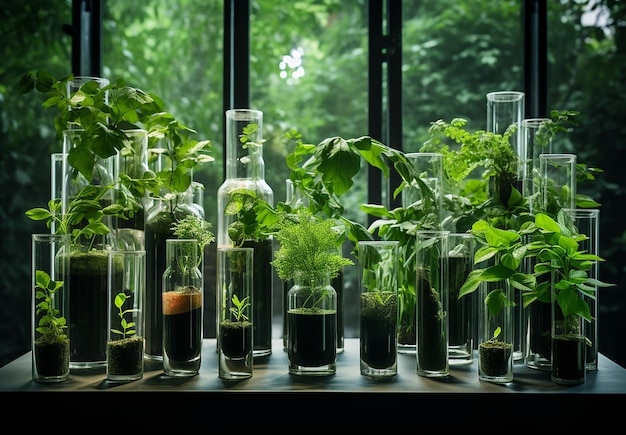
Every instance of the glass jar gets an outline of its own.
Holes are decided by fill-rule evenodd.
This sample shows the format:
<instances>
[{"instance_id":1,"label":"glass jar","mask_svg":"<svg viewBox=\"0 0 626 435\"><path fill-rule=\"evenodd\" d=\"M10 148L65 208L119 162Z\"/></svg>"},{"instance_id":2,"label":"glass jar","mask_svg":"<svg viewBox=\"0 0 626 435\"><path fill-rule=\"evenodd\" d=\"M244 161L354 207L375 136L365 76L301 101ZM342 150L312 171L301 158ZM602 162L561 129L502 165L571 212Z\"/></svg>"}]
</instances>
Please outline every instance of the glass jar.
<instances>
[{"instance_id":1,"label":"glass jar","mask_svg":"<svg viewBox=\"0 0 626 435\"><path fill-rule=\"evenodd\" d=\"M219 275L224 280L217 283L217 306L218 344L218 378L233 380L251 378L253 373L253 336L252 332L254 321L253 317L252 278L254 250L250 248L222 248L217 251L217 264Z\"/></svg>"},{"instance_id":2,"label":"glass jar","mask_svg":"<svg viewBox=\"0 0 626 435\"><path fill-rule=\"evenodd\" d=\"M358 244L359 316L360 348L360 371L362 375L373 377L385 377L397 375L397 329L398 311L397 306L398 278L398 241L360 241Z\"/></svg>"},{"instance_id":3,"label":"glass jar","mask_svg":"<svg viewBox=\"0 0 626 435\"><path fill-rule=\"evenodd\" d=\"M124 382L137 380L143 378L144 368L144 321L143 304L145 289L145 250L110 250L109 254L108 277L108 291L109 303L106 377L110 382Z\"/></svg>"},{"instance_id":4,"label":"glass jar","mask_svg":"<svg viewBox=\"0 0 626 435\"><path fill-rule=\"evenodd\" d=\"M32 234L32 241L32 353L32 379L37 382L48 383L68 381L70 373L70 345L69 318L70 314L69 299L69 258L67 254L70 243L70 235L46 234Z\"/></svg>"},{"instance_id":5,"label":"glass jar","mask_svg":"<svg viewBox=\"0 0 626 435\"><path fill-rule=\"evenodd\" d=\"M513 314L511 303L513 296L512 286L506 281L498 282L482 282L479 287L479 305L480 325L478 349L478 364L479 380L499 384L513 382L513 339L514 335ZM496 265L499 259L489 259L489 265ZM488 301L500 301L500 303L488 304Z\"/></svg>"},{"instance_id":6,"label":"glass jar","mask_svg":"<svg viewBox=\"0 0 626 435\"><path fill-rule=\"evenodd\" d=\"M199 268L198 241L194 239L167 239L166 244L166 263L167 267L162 276L163 358L163 369L166 375L173 376L192 376L198 374L200 369L203 332L203 304L202 275Z\"/></svg>"},{"instance_id":7,"label":"glass jar","mask_svg":"<svg viewBox=\"0 0 626 435\"><path fill-rule=\"evenodd\" d=\"M217 192L218 215L217 248L234 247L248 247L254 249L253 315L255 320L253 327L254 345L253 355L257 357L270 355L272 351L272 333L273 311L272 307L273 277L273 238L264 236L258 238L254 233L250 206L258 199L262 199L272 206L274 199L273 191L265 180L263 153L262 124L263 113L257 110L247 109L234 109L226 111L226 179ZM245 213L245 224L242 218Z\"/></svg>"},{"instance_id":8,"label":"glass jar","mask_svg":"<svg viewBox=\"0 0 626 435\"><path fill-rule=\"evenodd\" d=\"M288 294L288 341L287 349L289 364L289 373L294 375L323 376L332 375L336 372L337 338L336 322L337 318L337 295L331 284L330 272L324 271L319 271L311 274L296 274L293 285Z\"/></svg>"},{"instance_id":9,"label":"glass jar","mask_svg":"<svg viewBox=\"0 0 626 435\"><path fill-rule=\"evenodd\" d=\"M449 375L448 351L447 347L448 321L448 279L449 231L431 231L421 230L416 232L416 327L417 331L416 344L417 374L426 377L441 377Z\"/></svg>"},{"instance_id":10,"label":"glass jar","mask_svg":"<svg viewBox=\"0 0 626 435\"><path fill-rule=\"evenodd\" d=\"M148 211L146 216L145 231L146 269L146 292L144 308L145 312L145 357L150 360L162 360L162 277L166 267L166 241L176 237L173 233L172 224L190 215L201 217L197 209L192 204L193 195L191 189L181 192L171 192L159 198L154 198L154 204Z\"/></svg>"},{"instance_id":11,"label":"glass jar","mask_svg":"<svg viewBox=\"0 0 626 435\"><path fill-rule=\"evenodd\" d=\"M449 256L448 260L449 286L448 309L448 357L450 366L467 365L473 363L474 333L477 323L477 304L475 291L459 298L460 290L473 268L474 252L474 236L470 233L450 233L449 238Z\"/></svg>"}]
</instances>

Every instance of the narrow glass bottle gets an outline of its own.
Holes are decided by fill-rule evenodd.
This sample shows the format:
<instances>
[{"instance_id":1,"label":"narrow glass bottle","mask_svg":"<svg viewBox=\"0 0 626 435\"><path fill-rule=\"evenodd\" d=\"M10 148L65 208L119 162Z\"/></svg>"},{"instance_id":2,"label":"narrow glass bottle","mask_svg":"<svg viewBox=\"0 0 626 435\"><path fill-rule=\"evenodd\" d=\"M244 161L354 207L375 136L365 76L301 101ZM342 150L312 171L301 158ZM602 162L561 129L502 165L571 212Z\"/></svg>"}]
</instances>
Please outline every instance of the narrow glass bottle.
<instances>
[{"instance_id":1,"label":"narrow glass bottle","mask_svg":"<svg viewBox=\"0 0 626 435\"><path fill-rule=\"evenodd\" d=\"M217 312L218 338L218 375L220 379L238 380L253 377L253 310L254 302L252 298L253 266L253 257L254 253L252 248L224 248L219 250L217 259L219 275L224 280L217 283Z\"/></svg>"},{"instance_id":2,"label":"narrow glass bottle","mask_svg":"<svg viewBox=\"0 0 626 435\"><path fill-rule=\"evenodd\" d=\"M166 267L166 241L175 237L173 233L172 224L183 219L187 216L192 215L200 216L198 210L192 204L193 192L189 189L183 192L175 192L169 193L159 198L154 198L154 204L147 213L145 227L146 273L146 291L144 308L145 314L145 359L161 361L163 357L162 346L162 277Z\"/></svg>"},{"instance_id":3,"label":"narrow glass bottle","mask_svg":"<svg viewBox=\"0 0 626 435\"><path fill-rule=\"evenodd\" d=\"M250 109L233 109L226 111L226 179L217 191L218 215L217 248L236 247L249 247L254 249L253 294L254 305L253 310L254 323L253 327L254 357L271 355L272 349L272 315L273 269L270 263L273 259L273 237L257 235L254 231L254 224L242 221L242 213L249 209L244 206L260 198L273 206L274 196L273 191L265 180L263 153L262 124L263 115L261 111Z\"/></svg>"},{"instance_id":4,"label":"narrow glass bottle","mask_svg":"<svg viewBox=\"0 0 626 435\"><path fill-rule=\"evenodd\" d=\"M68 380L70 375L70 345L69 318L70 314L69 297L69 254L70 236L57 234L32 234L32 322L31 326L32 338L32 379L37 382L47 383L62 382Z\"/></svg>"},{"instance_id":5,"label":"narrow glass bottle","mask_svg":"<svg viewBox=\"0 0 626 435\"><path fill-rule=\"evenodd\" d=\"M431 231L421 230L416 232L416 323L417 335L416 342L417 374L426 377L441 377L449 375L448 349L448 300L449 290L448 279L449 231Z\"/></svg>"}]
</instances>

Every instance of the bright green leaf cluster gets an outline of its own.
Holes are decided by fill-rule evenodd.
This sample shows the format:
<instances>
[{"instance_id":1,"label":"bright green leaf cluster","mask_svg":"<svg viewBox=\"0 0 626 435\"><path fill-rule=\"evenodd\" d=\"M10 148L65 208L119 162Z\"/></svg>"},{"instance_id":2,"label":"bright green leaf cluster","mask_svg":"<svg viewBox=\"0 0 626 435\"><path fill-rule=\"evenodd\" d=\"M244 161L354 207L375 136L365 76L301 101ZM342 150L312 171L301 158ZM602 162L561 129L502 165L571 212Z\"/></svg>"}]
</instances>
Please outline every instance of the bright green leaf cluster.
<instances>
[{"instance_id":1,"label":"bright green leaf cluster","mask_svg":"<svg viewBox=\"0 0 626 435\"><path fill-rule=\"evenodd\" d=\"M280 243L280 247L275 254L275 258L271 264L275 267L279 277L284 280L293 279L299 272L304 280L311 281L321 272L328 272L331 277L335 277L343 266L354 264L350 259L342 257L339 253L337 239L342 236L336 232L332 221L315 217L303 209L299 209L294 221L285 220L277 234L277 238Z\"/></svg>"},{"instance_id":2,"label":"bright green leaf cluster","mask_svg":"<svg viewBox=\"0 0 626 435\"><path fill-rule=\"evenodd\" d=\"M231 299L234 306L230 308L230 312L235 318L237 322L246 321L250 319L245 313L247 309L250 305L249 300L249 296L244 298L241 301L235 293Z\"/></svg>"},{"instance_id":3,"label":"bright green leaf cluster","mask_svg":"<svg viewBox=\"0 0 626 435\"><path fill-rule=\"evenodd\" d=\"M136 323L132 321L127 321L126 316L131 313L139 311L136 309L124 309L123 307L127 300L129 300L129 296L122 292L120 292L115 296L114 300L114 304L118 311L117 315L120 319L121 330L119 329L112 328L111 332L122 336L122 338L127 338L132 336L136 334L136 330L134 328L136 327Z\"/></svg>"},{"instance_id":4,"label":"bright green leaf cluster","mask_svg":"<svg viewBox=\"0 0 626 435\"><path fill-rule=\"evenodd\" d=\"M164 105L159 97L126 85L122 79L101 88L96 81L88 81L72 94L67 96L67 83L73 79L73 74L58 80L44 70L24 74L18 86L21 93L28 93L34 90L48 95L42 106L49 108L57 107L58 113L54 121L58 139L62 138L65 131L71 129L74 135L74 146L69 150L67 158L70 166L76 169L74 176L90 180L98 161L118 154L127 155L133 149L129 146L131 139L125 132L129 130L144 129L148 132L149 150L152 159L163 159L163 170L156 174L147 170L140 178L120 177L119 185L88 186L82 190L69 206L68 216L61 216L56 203L49 204L49 210L35 209L25 212L28 216L36 220L46 220L49 227L53 221L59 223L59 232L72 231L74 241L80 235L90 238L97 234L103 235L108 233L108 228L101 220L105 214L125 219L137 211L146 192L156 196L169 192L182 192L188 189L192 181L192 171L196 166L215 160L210 154L210 140L198 141L192 137L196 132L184 125L171 114L164 111ZM116 203L105 207L100 203L106 189L116 189ZM78 232L73 228L78 225Z\"/></svg>"},{"instance_id":5,"label":"bright green leaf cluster","mask_svg":"<svg viewBox=\"0 0 626 435\"><path fill-rule=\"evenodd\" d=\"M35 294L36 302L36 316L43 314L39 319L36 331L41 334L46 340L67 339L67 336L64 331L68 328L65 317L59 315L60 311L54 306L54 296L64 285L64 281L54 281L45 271L39 270L35 270L35 286L37 290Z\"/></svg>"}]
</instances>

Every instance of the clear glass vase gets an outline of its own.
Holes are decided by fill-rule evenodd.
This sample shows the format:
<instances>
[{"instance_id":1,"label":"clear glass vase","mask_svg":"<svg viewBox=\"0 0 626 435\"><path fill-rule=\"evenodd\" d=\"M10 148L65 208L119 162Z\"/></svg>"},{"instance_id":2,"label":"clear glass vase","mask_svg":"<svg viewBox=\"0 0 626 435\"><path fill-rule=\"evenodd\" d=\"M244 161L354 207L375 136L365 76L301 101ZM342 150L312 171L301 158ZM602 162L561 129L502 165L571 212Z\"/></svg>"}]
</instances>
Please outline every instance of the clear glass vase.
<instances>
[{"instance_id":1,"label":"clear glass vase","mask_svg":"<svg viewBox=\"0 0 626 435\"><path fill-rule=\"evenodd\" d=\"M183 192L171 192L157 198L153 198L154 204L147 212L145 226L146 273L145 326L145 357L149 360L162 361L162 277L166 267L166 241L176 237L173 233L172 224L183 219L187 216L193 215L201 217L197 209L192 204L193 192L189 189Z\"/></svg>"},{"instance_id":2,"label":"clear glass vase","mask_svg":"<svg viewBox=\"0 0 626 435\"><path fill-rule=\"evenodd\" d=\"M70 251L70 328L71 342L70 365L71 369L88 369L106 366L106 345L108 334L108 275L108 255L113 246L106 238L94 237L101 240L93 244L86 241L80 243L72 244Z\"/></svg>"},{"instance_id":3,"label":"clear glass vase","mask_svg":"<svg viewBox=\"0 0 626 435\"><path fill-rule=\"evenodd\" d=\"M109 303L106 376L109 381L116 382L125 382L137 380L143 378L144 370L144 317L143 304L145 292L145 250L111 250L109 254L108 277L108 297Z\"/></svg>"},{"instance_id":4,"label":"clear glass vase","mask_svg":"<svg viewBox=\"0 0 626 435\"><path fill-rule=\"evenodd\" d=\"M203 334L203 304L202 275L199 268L200 260L198 253L198 241L194 239L167 239L166 244L166 268L162 277L163 357L163 370L166 375L180 377L197 375L200 369Z\"/></svg>"},{"instance_id":5,"label":"clear glass vase","mask_svg":"<svg viewBox=\"0 0 626 435\"><path fill-rule=\"evenodd\" d=\"M552 361L551 368L551 379L554 383L566 385L583 384L586 380L586 354L587 346L585 332L586 323L584 319L576 314L564 315L562 310L558 302L559 290L552 284L551 289L552 293L551 300L552 315L551 342Z\"/></svg>"},{"instance_id":6,"label":"clear glass vase","mask_svg":"<svg viewBox=\"0 0 626 435\"><path fill-rule=\"evenodd\" d=\"M288 343L287 350L290 374L309 376L328 376L336 373L337 340L336 335L337 302L335 289L330 284L331 280L330 275L327 271L320 271L311 275L297 274L294 278L294 284L289 291L288 298Z\"/></svg>"},{"instance_id":7,"label":"clear glass vase","mask_svg":"<svg viewBox=\"0 0 626 435\"><path fill-rule=\"evenodd\" d=\"M432 215L433 225L442 224L443 214L442 200L443 196L443 186L442 182L443 170L443 155L439 153L429 153L419 152L406 154L407 158L426 186L431 190L432 195L425 193L417 183L409 185L402 191L402 207L409 213L415 212L419 213L424 212ZM415 323L416 315L416 298L415 277L416 273L414 257L416 253L414 242L399 246L399 257L406 267L401 267L399 271L399 286L398 297L399 301L398 340L398 353L416 353L416 343L417 327Z\"/></svg>"},{"instance_id":8,"label":"clear glass vase","mask_svg":"<svg viewBox=\"0 0 626 435\"><path fill-rule=\"evenodd\" d=\"M247 227L251 222L249 205L257 199L263 199L273 207L274 193L265 180L265 167L263 157L262 123L264 114L260 111L249 109L234 109L226 111L226 177L217 193L218 218L217 241L217 248L234 247L248 247L254 249L254 271L253 298L255 302L253 309L255 322L253 327L254 345L254 357L267 356L272 353L273 287L274 272L271 264L274 250L272 237L254 235L254 228Z\"/></svg>"},{"instance_id":9,"label":"clear glass vase","mask_svg":"<svg viewBox=\"0 0 626 435\"><path fill-rule=\"evenodd\" d=\"M575 226L579 234L584 234L588 239L579 241L579 249L580 249L590 254L600 256L599 240L600 234L600 209L573 209L568 211L572 217ZM586 351L586 371L594 371L598 369L599 336L599 332L598 328L600 295L599 288L596 286L590 295L585 295L584 299L589 307L591 316L591 321L585 324L585 335L588 340ZM588 277L596 280L600 280L600 264L597 260L592 262L591 268L587 271Z\"/></svg>"},{"instance_id":10,"label":"clear glass vase","mask_svg":"<svg viewBox=\"0 0 626 435\"><path fill-rule=\"evenodd\" d=\"M117 155L117 166L115 172L118 178L115 195L118 203L126 204L126 206L133 209L127 219L117 218L115 226L117 232L116 239L118 249L133 250L145 250L145 227L146 211L151 203L146 191L137 190L131 180L143 178L149 170L148 163L148 138L147 131L142 129L134 129L125 131L127 140L123 149Z\"/></svg>"},{"instance_id":11,"label":"clear glass vase","mask_svg":"<svg viewBox=\"0 0 626 435\"><path fill-rule=\"evenodd\" d=\"M478 318L478 312L476 296L475 292L459 298L459 291L466 280L473 267L474 251L474 236L470 233L449 233L449 250L448 271L449 275L448 322L448 357L450 366L467 365L473 363L474 333Z\"/></svg>"},{"instance_id":12,"label":"clear glass vase","mask_svg":"<svg viewBox=\"0 0 626 435\"><path fill-rule=\"evenodd\" d=\"M416 325L417 335L416 342L417 374L426 377L441 377L449 375L448 346L448 304L449 290L448 279L449 231L416 231Z\"/></svg>"},{"instance_id":13,"label":"clear glass vase","mask_svg":"<svg viewBox=\"0 0 626 435\"><path fill-rule=\"evenodd\" d=\"M68 380L70 375L70 341L71 337L69 329L70 310L69 301L69 255L70 235L32 234L32 344L32 379L37 382L46 383L62 382Z\"/></svg>"},{"instance_id":14,"label":"clear glass vase","mask_svg":"<svg viewBox=\"0 0 626 435\"><path fill-rule=\"evenodd\" d=\"M222 248L217 251L218 273L221 279L217 284L218 365L218 376L222 379L234 380L250 378L253 374L253 309L254 303L252 290L253 278L253 262L254 250L250 248Z\"/></svg>"},{"instance_id":15,"label":"clear glass vase","mask_svg":"<svg viewBox=\"0 0 626 435\"><path fill-rule=\"evenodd\" d=\"M496 282L482 282L478 288L479 294L479 309L480 321L478 351L478 370L479 380L499 384L509 383L513 381L513 348L514 332L512 303L513 299L513 289L505 280ZM495 266L499 260L493 258L488 261L490 266ZM498 303L487 303L493 301Z\"/></svg>"},{"instance_id":16,"label":"clear glass vase","mask_svg":"<svg viewBox=\"0 0 626 435\"><path fill-rule=\"evenodd\" d=\"M378 378L397 375L397 362L398 274L399 265L398 256L398 241L359 241L358 246L359 296L360 370L362 375Z\"/></svg>"},{"instance_id":17,"label":"clear glass vase","mask_svg":"<svg viewBox=\"0 0 626 435\"><path fill-rule=\"evenodd\" d=\"M522 135L524 142L525 151L524 170L524 179L523 196L528 199L529 208L531 213L538 209L541 209L541 199L540 190L542 185L541 181L541 177L539 156L542 154L548 154L552 153L552 137L548 130L548 124L549 118L530 118L522 120Z\"/></svg>"}]
</instances>

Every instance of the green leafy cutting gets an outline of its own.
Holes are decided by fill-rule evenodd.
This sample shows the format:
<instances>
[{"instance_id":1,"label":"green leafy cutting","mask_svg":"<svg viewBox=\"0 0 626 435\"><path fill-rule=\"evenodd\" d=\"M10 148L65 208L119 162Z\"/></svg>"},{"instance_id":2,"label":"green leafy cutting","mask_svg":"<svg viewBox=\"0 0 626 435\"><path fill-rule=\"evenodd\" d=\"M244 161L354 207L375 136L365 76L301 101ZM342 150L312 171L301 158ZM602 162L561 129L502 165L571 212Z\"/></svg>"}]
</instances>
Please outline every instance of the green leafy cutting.
<instances>
[{"instance_id":1,"label":"green leafy cutting","mask_svg":"<svg viewBox=\"0 0 626 435\"><path fill-rule=\"evenodd\" d=\"M118 310L117 314L120 319L121 330L113 328L112 327L111 332L122 336L122 338L126 338L132 336L136 334L136 330L134 329L136 326L135 322L128 322L126 319L126 315L138 311L137 309L129 309L125 310L123 307L126 301L130 299L125 293L121 292L115 296L114 302L115 306Z\"/></svg>"},{"instance_id":2,"label":"green leafy cutting","mask_svg":"<svg viewBox=\"0 0 626 435\"><path fill-rule=\"evenodd\" d=\"M215 160L210 154L211 141L206 140L198 141L192 137L196 132L184 125L171 114L165 111L162 100L157 96L129 86L122 79L101 88L96 81L88 81L71 95L67 95L66 86L75 76L69 75L58 80L45 70L24 74L18 86L20 92L25 94L35 90L48 96L43 103L44 108L56 108L55 128L59 141L71 126L74 133L74 146L69 149L67 160L70 166L75 169L74 177L81 176L90 181L98 161L118 154L127 155L131 150L132 139L126 134L127 130L144 129L148 132L149 149L153 158L164 158L166 163L160 172L146 171L141 178L132 178L122 175L115 185L85 186L68 206L67 216L61 216L60 204L53 202L48 203L48 209L37 208L26 211L26 215L35 220L45 220L49 228L54 221L59 224L57 233L64 234L71 233L75 242L82 235L93 241L93 235L107 235L110 229L101 221L106 215L126 219L136 213L146 191L157 197L164 192L185 192L192 183L192 171L196 166ZM114 188L117 197L113 204L104 204L103 197Z\"/></svg>"},{"instance_id":3,"label":"green leafy cutting","mask_svg":"<svg viewBox=\"0 0 626 435\"><path fill-rule=\"evenodd\" d=\"M53 281L47 272L40 270L35 270L35 282L36 292L35 296L37 300L36 311L37 316L43 314L39 320L36 331L41 334L43 340L52 341L60 339L64 340L68 338L64 331L68 328L65 317L59 315L60 311L54 306L54 296L64 285L63 281Z\"/></svg>"},{"instance_id":4,"label":"green leafy cutting","mask_svg":"<svg viewBox=\"0 0 626 435\"><path fill-rule=\"evenodd\" d=\"M249 300L249 296L244 298L245 299L240 300L236 294L233 294L231 301L235 307L231 307L230 310L231 314L234 316L237 322L246 321L250 318L244 313L250 305Z\"/></svg>"}]
</instances>

